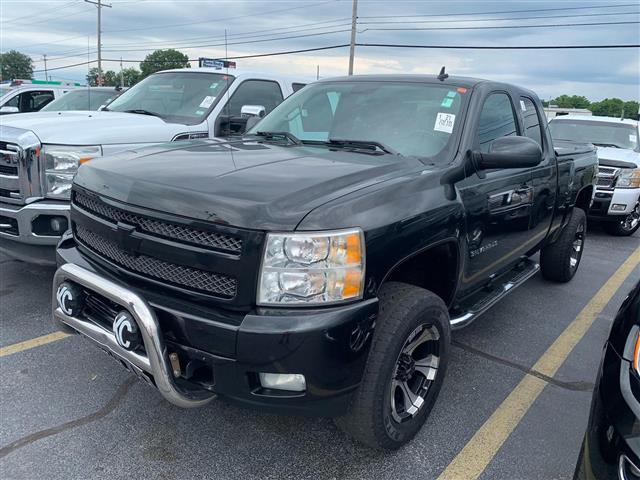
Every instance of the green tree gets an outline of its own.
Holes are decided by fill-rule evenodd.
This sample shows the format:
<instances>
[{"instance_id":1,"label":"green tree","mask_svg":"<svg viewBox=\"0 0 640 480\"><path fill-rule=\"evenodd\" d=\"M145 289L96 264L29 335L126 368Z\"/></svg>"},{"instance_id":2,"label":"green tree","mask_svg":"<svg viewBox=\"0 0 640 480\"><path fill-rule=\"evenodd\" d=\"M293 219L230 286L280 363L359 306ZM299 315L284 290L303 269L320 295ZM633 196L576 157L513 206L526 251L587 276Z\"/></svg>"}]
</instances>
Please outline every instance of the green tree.
<instances>
[{"instance_id":1,"label":"green tree","mask_svg":"<svg viewBox=\"0 0 640 480\"><path fill-rule=\"evenodd\" d=\"M125 83L120 86L129 87L133 85L138 82L141 76L141 72L136 69L132 67L133 68L126 68L122 70L121 75L124 82ZM120 76L117 77L120 79Z\"/></svg>"},{"instance_id":2,"label":"green tree","mask_svg":"<svg viewBox=\"0 0 640 480\"><path fill-rule=\"evenodd\" d=\"M0 80L10 80L18 78L25 79L31 79L33 75L33 62L30 57L15 50L11 50L0 54Z\"/></svg>"},{"instance_id":3,"label":"green tree","mask_svg":"<svg viewBox=\"0 0 640 480\"><path fill-rule=\"evenodd\" d=\"M167 49L165 50L157 50L145 57L145 60L140 63L141 78L143 78L158 71L177 68L186 68L190 67L188 56L174 49Z\"/></svg>"},{"instance_id":4,"label":"green tree","mask_svg":"<svg viewBox=\"0 0 640 480\"><path fill-rule=\"evenodd\" d=\"M585 96L571 95L562 95L550 101L551 104L556 105L563 108L587 108L591 105L589 101Z\"/></svg>"},{"instance_id":5,"label":"green tree","mask_svg":"<svg viewBox=\"0 0 640 480\"><path fill-rule=\"evenodd\" d=\"M591 104L590 109L594 115L603 116L620 117L622 113L625 104L622 99L616 98L606 98L599 102L595 102Z\"/></svg>"},{"instance_id":6,"label":"green tree","mask_svg":"<svg viewBox=\"0 0 640 480\"><path fill-rule=\"evenodd\" d=\"M119 84L119 78L115 72L111 70L107 70L102 72L103 80L102 86L115 86ZM86 76L87 82L90 86L98 86L98 80L97 82L98 75L98 71L97 67L95 67L90 69L88 75Z\"/></svg>"}]
</instances>

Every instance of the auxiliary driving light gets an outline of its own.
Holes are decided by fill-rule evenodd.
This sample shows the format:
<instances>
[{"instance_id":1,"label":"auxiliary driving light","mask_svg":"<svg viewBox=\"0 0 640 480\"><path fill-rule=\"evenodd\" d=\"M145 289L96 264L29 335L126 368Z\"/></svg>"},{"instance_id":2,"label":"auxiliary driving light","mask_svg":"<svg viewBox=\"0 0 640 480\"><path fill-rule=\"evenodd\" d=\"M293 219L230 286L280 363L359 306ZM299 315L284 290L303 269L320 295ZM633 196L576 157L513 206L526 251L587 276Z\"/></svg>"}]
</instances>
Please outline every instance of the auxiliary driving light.
<instances>
[{"instance_id":1,"label":"auxiliary driving light","mask_svg":"<svg viewBox=\"0 0 640 480\"><path fill-rule=\"evenodd\" d=\"M611 208L611 210L616 211L622 211L626 210L627 206L626 204L613 204Z\"/></svg>"},{"instance_id":2,"label":"auxiliary driving light","mask_svg":"<svg viewBox=\"0 0 640 480\"><path fill-rule=\"evenodd\" d=\"M302 392L306 390L306 383L304 375L300 374L287 374L265 373L259 373L260 382L263 388L292 391L297 392Z\"/></svg>"}]
</instances>

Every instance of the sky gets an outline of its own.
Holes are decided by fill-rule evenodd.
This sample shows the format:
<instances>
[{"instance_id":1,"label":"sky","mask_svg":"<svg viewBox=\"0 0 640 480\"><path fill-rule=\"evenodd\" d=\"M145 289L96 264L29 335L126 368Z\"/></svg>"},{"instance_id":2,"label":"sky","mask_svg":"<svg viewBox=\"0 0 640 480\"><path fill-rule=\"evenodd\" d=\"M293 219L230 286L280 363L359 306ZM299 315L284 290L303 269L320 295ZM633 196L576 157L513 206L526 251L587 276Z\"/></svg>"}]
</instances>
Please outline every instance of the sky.
<instances>
[{"instance_id":1,"label":"sky","mask_svg":"<svg viewBox=\"0 0 640 480\"><path fill-rule=\"evenodd\" d=\"M356 46L354 73L437 73L444 64L449 74L486 78L513 83L532 89L545 100L563 94L586 96L592 101L615 97L631 100L640 99L640 48L507 50L502 47L640 44L640 2L631 0L444 1L358 0L357 43L366 43L436 46L428 49ZM112 7L102 9L103 70L119 71L121 57L124 67L139 67L138 62L157 48L176 48L195 60L199 57L225 58L224 36L226 28L228 57L262 54L349 44L353 0L199 0L106 0ZM34 61L36 78L45 79L43 55L47 56L48 74L55 80L84 81L88 68L97 66L97 7L82 0L0 0L0 51L17 50L30 55ZM342 47L320 51L237 60L238 70L285 73L307 79L315 79L318 68L321 78L347 74L349 48ZM501 47L492 50L442 48L445 46Z\"/></svg>"}]
</instances>

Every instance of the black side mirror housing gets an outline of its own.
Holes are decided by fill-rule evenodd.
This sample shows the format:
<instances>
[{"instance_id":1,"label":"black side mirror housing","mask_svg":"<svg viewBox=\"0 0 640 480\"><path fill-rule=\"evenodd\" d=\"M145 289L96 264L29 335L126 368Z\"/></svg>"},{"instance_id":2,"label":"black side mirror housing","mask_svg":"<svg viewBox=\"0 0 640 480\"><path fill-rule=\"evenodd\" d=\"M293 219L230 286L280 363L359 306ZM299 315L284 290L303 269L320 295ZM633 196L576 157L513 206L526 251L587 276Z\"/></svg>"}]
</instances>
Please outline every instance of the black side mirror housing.
<instances>
[{"instance_id":1,"label":"black side mirror housing","mask_svg":"<svg viewBox=\"0 0 640 480\"><path fill-rule=\"evenodd\" d=\"M479 152L473 152L473 157L477 170L520 168L530 168L540 164L543 158L543 153L538 143L528 137L516 136L507 136L498 138L492 142L489 152L485 153Z\"/></svg>"}]
</instances>

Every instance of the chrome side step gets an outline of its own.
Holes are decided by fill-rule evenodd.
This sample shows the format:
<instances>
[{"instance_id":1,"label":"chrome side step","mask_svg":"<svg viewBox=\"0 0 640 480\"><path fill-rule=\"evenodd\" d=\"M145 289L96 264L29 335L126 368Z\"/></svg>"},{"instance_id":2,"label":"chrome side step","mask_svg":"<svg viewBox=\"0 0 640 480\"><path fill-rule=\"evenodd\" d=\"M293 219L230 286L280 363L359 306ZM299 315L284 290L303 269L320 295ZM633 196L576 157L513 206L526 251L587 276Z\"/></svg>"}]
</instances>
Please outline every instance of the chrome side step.
<instances>
[{"instance_id":1,"label":"chrome side step","mask_svg":"<svg viewBox=\"0 0 640 480\"><path fill-rule=\"evenodd\" d=\"M518 271L514 271L514 275L505 282L500 285L496 285L494 289L484 297L469 308L466 313L450 319L451 329L457 329L462 328L468 325L481 315L491 308L495 304L526 281L537 273L540 269L539 264L527 259L523 268Z\"/></svg>"}]
</instances>

